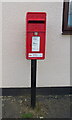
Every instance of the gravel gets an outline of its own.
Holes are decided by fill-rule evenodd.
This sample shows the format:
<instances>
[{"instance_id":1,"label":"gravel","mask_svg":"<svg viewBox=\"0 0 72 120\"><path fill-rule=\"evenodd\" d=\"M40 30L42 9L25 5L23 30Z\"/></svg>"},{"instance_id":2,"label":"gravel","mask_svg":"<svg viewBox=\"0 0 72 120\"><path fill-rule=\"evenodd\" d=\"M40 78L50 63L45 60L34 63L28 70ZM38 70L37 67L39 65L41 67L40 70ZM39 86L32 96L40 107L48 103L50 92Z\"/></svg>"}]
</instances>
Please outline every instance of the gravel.
<instances>
[{"instance_id":1,"label":"gravel","mask_svg":"<svg viewBox=\"0 0 72 120\"><path fill-rule=\"evenodd\" d=\"M31 107L31 102L30 95L26 95L28 96L3 96L2 99L2 117L5 118L22 118L22 116L26 115L24 114L29 114L31 113L34 119L35 118L42 118L40 119L45 118L68 118L72 117L71 115L72 107L72 96L70 95L65 95L63 96L59 95L51 96L53 95L46 96L38 95L36 98L36 108L33 110Z\"/></svg>"}]
</instances>

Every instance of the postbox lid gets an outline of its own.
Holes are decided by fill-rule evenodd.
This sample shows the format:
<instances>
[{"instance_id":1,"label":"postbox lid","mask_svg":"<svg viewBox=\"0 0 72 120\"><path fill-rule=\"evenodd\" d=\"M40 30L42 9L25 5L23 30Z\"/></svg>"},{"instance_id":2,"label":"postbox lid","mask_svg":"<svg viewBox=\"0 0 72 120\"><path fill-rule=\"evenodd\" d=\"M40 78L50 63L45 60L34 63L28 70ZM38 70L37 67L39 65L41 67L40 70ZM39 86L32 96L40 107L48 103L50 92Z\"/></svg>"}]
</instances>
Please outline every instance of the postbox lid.
<instances>
[{"instance_id":1,"label":"postbox lid","mask_svg":"<svg viewBox=\"0 0 72 120\"><path fill-rule=\"evenodd\" d=\"M35 31L39 31L44 32L46 28L45 29L46 25L46 13L44 12L28 12L27 15L26 20L27 18L26 22L27 20L27 30L28 32Z\"/></svg>"}]
</instances>

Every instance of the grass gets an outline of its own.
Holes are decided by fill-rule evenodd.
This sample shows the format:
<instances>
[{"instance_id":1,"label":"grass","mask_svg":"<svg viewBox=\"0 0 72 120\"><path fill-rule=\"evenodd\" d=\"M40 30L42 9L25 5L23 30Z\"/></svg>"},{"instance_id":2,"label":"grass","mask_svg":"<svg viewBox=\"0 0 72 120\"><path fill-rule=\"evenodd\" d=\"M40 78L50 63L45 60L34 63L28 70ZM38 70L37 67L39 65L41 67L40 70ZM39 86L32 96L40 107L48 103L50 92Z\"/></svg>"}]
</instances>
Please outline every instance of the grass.
<instances>
[{"instance_id":1,"label":"grass","mask_svg":"<svg viewBox=\"0 0 72 120\"><path fill-rule=\"evenodd\" d=\"M22 113L21 116L21 118L32 118L36 117L37 114L38 118L41 116L45 116L44 115L43 111L41 111L41 104L42 103L38 102L37 101L36 106L33 110L31 107L27 109L26 108L26 113Z\"/></svg>"},{"instance_id":2,"label":"grass","mask_svg":"<svg viewBox=\"0 0 72 120\"><path fill-rule=\"evenodd\" d=\"M25 113L27 114L22 114L21 117L24 118L33 118L33 114L31 113Z\"/></svg>"}]
</instances>

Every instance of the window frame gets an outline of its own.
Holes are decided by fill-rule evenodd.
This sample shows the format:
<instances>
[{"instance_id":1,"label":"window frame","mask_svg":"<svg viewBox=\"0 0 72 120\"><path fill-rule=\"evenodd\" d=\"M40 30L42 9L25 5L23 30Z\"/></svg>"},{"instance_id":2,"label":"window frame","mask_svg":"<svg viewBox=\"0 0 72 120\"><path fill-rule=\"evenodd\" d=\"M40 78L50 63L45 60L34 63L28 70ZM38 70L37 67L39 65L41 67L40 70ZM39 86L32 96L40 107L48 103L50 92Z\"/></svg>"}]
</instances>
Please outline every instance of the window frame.
<instances>
[{"instance_id":1,"label":"window frame","mask_svg":"<svg viewBox=\"0 0 72 120\"><path fill-rule=\"evenodd\" d=\"M67 35L72 35L72 27L69 27L68 24L68 16L69 6L69 0L68 1L68 2L65 2L64 0L63 7L63 17L62 30L62 34Z\"/></svg>"}]
</instances>

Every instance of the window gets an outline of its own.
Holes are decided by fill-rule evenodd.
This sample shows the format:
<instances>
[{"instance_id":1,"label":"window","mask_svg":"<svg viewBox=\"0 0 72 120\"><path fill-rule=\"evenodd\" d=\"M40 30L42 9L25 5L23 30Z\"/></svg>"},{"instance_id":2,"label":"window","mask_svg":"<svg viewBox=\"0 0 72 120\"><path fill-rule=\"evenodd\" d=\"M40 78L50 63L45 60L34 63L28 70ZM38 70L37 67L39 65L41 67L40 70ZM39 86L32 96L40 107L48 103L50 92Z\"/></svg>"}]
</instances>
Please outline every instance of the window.
<instances>
[{"instance_id":1,"label":"window","mask_svg":"<svg viewBox=\"0 0 72 120\"><path fill-rule=\"evenodd\" d=\"M64 2L63 9L63 19L62 32L64 34L68 34L72 35L72 0L69 0L69 2Z\"/></svg>"}]
</instances>

